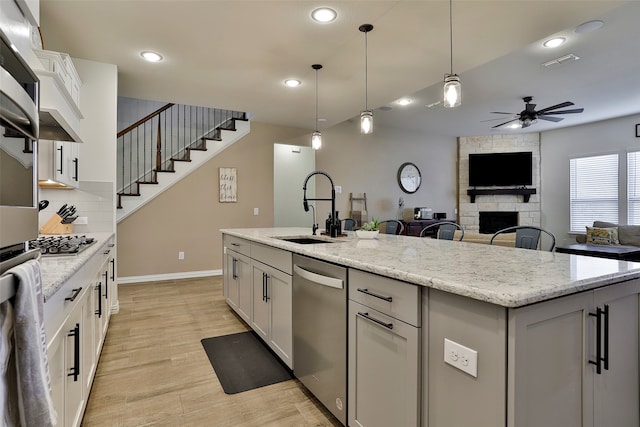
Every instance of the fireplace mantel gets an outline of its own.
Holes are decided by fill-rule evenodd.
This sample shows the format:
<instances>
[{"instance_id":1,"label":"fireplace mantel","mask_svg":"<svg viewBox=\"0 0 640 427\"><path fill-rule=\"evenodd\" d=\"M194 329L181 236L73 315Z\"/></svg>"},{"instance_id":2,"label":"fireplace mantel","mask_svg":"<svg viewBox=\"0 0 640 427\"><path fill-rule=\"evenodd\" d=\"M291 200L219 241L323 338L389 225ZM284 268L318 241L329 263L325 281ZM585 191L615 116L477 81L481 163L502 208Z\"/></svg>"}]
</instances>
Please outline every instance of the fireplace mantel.
<instances>
[{"instance_id":1,"label":"fireplace mantel","mask_svg":"<svg viewBox=\"0 0 640 427\"><path fill-rule=\"evenodd\" d=\"M528 203L531 195L536 193L536 188L528 188L496 189L474 189L468 189L467 193L470 197L471 203L475 203L476 196L483 195L523 195L523 203Z\"/></svg>"}]
</instances>

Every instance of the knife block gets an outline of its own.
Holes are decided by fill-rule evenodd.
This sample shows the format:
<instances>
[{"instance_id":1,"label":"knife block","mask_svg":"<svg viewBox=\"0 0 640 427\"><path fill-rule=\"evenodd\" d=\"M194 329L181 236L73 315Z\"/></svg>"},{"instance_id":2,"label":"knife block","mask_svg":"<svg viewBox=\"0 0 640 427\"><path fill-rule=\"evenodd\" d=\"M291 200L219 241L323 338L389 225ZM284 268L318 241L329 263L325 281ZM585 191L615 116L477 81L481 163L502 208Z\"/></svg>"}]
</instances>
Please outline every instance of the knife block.
<instances>
[{"instance_id":1,"label":"knife block","mask_svg":"<svg viewBox=\"0 0 640 427\"><path fill-rule=\"evenodd\" d=\"M62 218L58 214L54 214L40 229L39 232L42 234L72 234L73 230L72 224L61 224Z\"/></svg>"}]
</instances>

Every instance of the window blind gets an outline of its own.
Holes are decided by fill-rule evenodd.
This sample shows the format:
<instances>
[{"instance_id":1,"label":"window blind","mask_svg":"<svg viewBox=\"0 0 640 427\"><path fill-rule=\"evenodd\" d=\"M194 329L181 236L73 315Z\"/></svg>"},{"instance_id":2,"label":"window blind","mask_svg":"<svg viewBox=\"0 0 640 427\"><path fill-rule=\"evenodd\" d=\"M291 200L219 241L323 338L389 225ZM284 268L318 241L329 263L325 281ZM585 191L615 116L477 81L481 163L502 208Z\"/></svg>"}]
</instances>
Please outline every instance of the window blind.
<instances>
[{"instance_id":1,"label":"window blind","mask_svg":"<svg viewBox=\"0 0 640 427\"><path fill-rule=\"evenodd\" d=\"M640 225L640 151L627 153L627 223L631 225Z\"/></svg>"},{"instance_id":2,"label":"window blind","mask_svg":"<svg viewBox=\"0 0 640 427\"><path fill-rule=\"evenodd\" d=\"M585 226L592 226L594 220L618 223L618 154L612 154L570 159L570 231L575 232L585 232Z\"/></svg>"}]
</instances>

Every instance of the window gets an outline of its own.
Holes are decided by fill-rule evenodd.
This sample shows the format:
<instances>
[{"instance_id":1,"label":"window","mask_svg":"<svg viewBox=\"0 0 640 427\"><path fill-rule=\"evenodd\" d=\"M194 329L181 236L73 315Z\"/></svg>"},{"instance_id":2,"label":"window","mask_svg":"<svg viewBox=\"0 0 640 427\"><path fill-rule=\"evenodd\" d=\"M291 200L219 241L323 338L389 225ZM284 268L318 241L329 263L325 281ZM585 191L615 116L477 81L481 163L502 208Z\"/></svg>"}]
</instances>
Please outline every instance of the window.
<instances>
[{"instance_id":1,"label":"window","mask_svg":"<svg viewBox=\"0 0 640 427\"><path fill-rule=\"evenodd\" d=\"M627 223L631 225L640 225L640 152L635 152L627 153Z\"/></svg>"},{"instance_id":2,"label":"window","mask_svg":"<svg viewBox=\"0 0 640 427\"><path fill-rule=\"evenodd\" d=\"M594 220L618 223L618 154L613 154L570 159L570 231L583 233L586 226L592 226ZM639 222L640 220L640 203L638 203ZM637 200L640 202L640 195ZM640 193L640 185L638 189Z\"/></svg>"}]
</instances>

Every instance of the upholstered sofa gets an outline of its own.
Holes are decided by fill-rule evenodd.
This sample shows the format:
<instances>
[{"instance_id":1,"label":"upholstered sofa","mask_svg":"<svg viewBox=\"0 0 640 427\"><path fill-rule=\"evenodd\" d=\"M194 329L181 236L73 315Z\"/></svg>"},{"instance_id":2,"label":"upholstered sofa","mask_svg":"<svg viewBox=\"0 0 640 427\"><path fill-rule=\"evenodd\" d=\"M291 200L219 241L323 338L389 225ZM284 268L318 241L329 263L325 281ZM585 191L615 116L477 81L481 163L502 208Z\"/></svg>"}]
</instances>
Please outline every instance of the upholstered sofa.
<instances>
[{"instance_id":1,"label":"upholstered sofa","mask_svg":"<svg viewBox=\"0 0 640 427\"><path fill-rule=\"evenodd\" d=\"M596 250L599 245L608 245L625 246L640 247L640 225L621 225L613 223L601 221L594 221L593 228L606 229L617 229L617 239L607 243L608 238L601 239L598 244L593 243L589 238L590 236L589 229L587 234L575 236L578 243L592 245Z\"/></svg>"}]
</instances>

